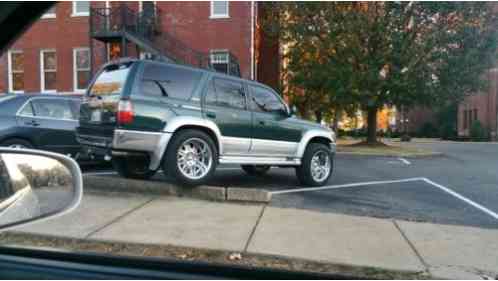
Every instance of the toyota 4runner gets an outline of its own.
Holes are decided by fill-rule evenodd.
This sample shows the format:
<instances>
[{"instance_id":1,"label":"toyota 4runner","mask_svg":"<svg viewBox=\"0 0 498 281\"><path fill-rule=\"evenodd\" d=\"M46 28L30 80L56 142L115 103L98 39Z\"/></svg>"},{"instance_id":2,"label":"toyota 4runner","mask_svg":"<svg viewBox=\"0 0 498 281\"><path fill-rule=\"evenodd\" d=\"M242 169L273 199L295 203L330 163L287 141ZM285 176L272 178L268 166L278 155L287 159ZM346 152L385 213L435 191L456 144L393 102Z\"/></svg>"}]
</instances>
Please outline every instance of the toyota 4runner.
<instances>
[{"instance_id":1,"label":"toyota 4runner","mask_svg":"<svg viewBox=\"0 0 498 281\"><path fill-rule=\"evenodd\" d=\"M198 185L207 181L213 174L218 164L239 164L247 174L258 175L266 173L271 166L294 167L299 180L304 186L323 186L332 174L335 149L335 136L331 130L314 123L298 119L278 94L270 88L262 84L212 71L154 61L126 59L111 62L103 66L90 84L81 108L77 139L83 146L84 152L91 155L101 155L111 159L114 167L121 176L132 178L148 179L161 169L186 185Z\"/></svg>"}]
</instances>

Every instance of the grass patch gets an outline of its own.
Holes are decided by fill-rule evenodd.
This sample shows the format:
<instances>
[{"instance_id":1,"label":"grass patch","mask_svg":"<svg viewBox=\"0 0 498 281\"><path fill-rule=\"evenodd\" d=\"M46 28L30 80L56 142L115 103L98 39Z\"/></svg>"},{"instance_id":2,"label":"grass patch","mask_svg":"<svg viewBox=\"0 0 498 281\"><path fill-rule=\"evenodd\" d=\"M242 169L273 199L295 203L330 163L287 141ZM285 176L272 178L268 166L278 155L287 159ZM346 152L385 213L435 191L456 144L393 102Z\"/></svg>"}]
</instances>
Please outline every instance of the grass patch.
<instances>
[{"instance_id":1,"label":"grass patch","mask_svg":"<svg viewBox=\"0 0 498 281\"><path fill-rule=\"evenodd\" d=\"M421 148L409 145L398 145L388 144L381 142L377 142L372 144L362 141L348 139L346 140L337 140L337 152L342 152L351 154L366 155L394 156L402 157L419 156L429 156L435 154L432 150L428 149Z\"/></svg>"}]
</instances>

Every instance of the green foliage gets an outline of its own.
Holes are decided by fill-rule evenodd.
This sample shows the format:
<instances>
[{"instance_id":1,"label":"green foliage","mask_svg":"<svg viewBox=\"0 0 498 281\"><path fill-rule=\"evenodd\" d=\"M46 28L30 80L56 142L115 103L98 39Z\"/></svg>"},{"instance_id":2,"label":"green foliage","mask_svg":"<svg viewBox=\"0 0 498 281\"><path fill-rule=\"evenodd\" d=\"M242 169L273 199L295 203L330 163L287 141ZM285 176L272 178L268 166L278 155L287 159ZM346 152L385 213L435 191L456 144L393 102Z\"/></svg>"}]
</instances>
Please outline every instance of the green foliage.
<instances>
[{"instance_id":1,"label":"green foliage","mask_svg":"<svg viewBox=\"0 0 498 281\"><path fill-rule=\"evenodd\" d=\"M436 109L437 114L437 119L439 126L439 133L440 137L444 140L450 140L457 139L457 119L458 105L455 103L449 103Z\"/></svg>"},{"instance_id":2,"label":"green foliage","mask_svg":"<svg viewBox=\"0 0 498 281\"><path fill-rule=\"evenodd\" d=\"M461 101L464 97L478 91L483 86L482 75L496 61L497 31L497 18L489 4L484 2L292 2L266 3L270 8L267 19L262 25L278 35L286 51L284 59L287 63L288 89L306 89L305 95L296 90L290 99L303 111L327 111L333 106L346 111L376 109L386 105L409 108L415 105L425 105L432 106Z\"/></svg>"},{"instance_id":3,"label":"green foliage","mask_svg":"<svg viewBox=\"0 0 498 281\"><path fill-rule=\"evenodd\" d=\"M472 122L470 129L470 135L472 140L477 141L485 141L489 139L489 134L485 127L483 126L479 120L474 120L476 121Z\"/></svg>"},{"instance_id":4,"label":"green foliage","mask_svg":"<svg viewBox=\"0 0 498 281\"><path fill-rule=\"evenodd\" d=\"M437 127L431 122L427 122L423 124L419 131L420 132L417 132L418 137L435 138L439 137L439 133L440 133Z\"/></svg>"}]
</instances>

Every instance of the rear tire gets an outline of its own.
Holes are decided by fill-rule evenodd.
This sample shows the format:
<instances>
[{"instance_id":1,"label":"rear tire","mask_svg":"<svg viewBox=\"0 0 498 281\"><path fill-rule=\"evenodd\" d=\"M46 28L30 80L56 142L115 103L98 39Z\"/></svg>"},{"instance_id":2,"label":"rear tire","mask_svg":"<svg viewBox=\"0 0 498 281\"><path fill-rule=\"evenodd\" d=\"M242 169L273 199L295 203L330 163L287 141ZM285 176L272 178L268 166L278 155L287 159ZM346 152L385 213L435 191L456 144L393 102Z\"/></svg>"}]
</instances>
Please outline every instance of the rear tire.
<instances>
[{"instance_id":1,"label":"rear tire","mask_svg":"<svg viewBox=\"0 0 498 281\"><path fill-rule=\"evenodd\" d=\"M248 175L255 176L262 176L266 174L267 174L271 167L272 166L266 165L241 165L241 167Z\"/></svg>"},{"instance_id":2,"label":"rear tire","mask_svg":"<svg viewBox=\"0 0 498 281\"><path fill-rule=\"evenodd\" d=\"M125 178L146 180L150 178L155 175L156 171L149 170L148 167L149 162L146 157L141 157L131 156L127 157L119 156L112 158L112 165L119 175Z\"/></svg>"},{"instance_id":3,"label":"rear tire","mask_svg":"<svg viewBox=\"0 0 498 281\"><path fill-rule=\"evenodd\" d=\"M319 143L310 143L307 147L303 156L302 160L301 165L296 168L296 175L301 184L307 186L313 186L313 187L325 185L331 177L333 170L333 155L329 147L323 144ZM317 165L321 167L316 169ZM312 171L314 168L314 172Z\"/></svg>"},{"instance_id":4,"label":"rear tire","mask_svg":"<svg viewBox=\"0 0 498 281\"><path fill-rule=\"evenodd\" d=\"M30 142L25 140L16 138L11 138L13 139L10 139L3 141L0 145L1 146L12 148L18 148L23 149L21 148L29 149L33 149L34 147Z\"/></svg>"},{"instance_id":5,"label":"rear tire","mask_svg":"<svg viewBox=\"0 0 498 281\"><path fill-rule=\"evenodd\" d=\"M216 168L218 156L216 147L211 137L205 133L201 131L193 129L187 129L176 132L168 145L165 160L163 163L163 170L166 171L178 181L187 186L197 186L206 183L212 176Z\"/></svg>"}]
</instances>

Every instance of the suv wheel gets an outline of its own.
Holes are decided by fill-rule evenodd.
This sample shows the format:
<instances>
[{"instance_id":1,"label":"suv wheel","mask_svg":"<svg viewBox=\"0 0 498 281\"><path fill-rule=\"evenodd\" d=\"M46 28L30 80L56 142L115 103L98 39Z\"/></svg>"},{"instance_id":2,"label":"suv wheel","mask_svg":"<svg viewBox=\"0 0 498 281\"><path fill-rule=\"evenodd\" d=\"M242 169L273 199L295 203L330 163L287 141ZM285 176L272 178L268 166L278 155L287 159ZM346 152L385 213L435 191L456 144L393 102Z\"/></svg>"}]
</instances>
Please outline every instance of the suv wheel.
<instances>
[{"instance_id":1,"label":"suv wheel","mask_svg":"<svg viewBox=\"0 0 498 281\"><path fill-rule=\"evenodd\" d=\"M241 165L241 168L248 174L254 176L260 176L264 175L270 170L271 166L267 165Z\"/></svg>"},{"instance_id":2,"label":"suv wheel","mask_svg":"<svg viewBox=\"0 0 498 281\"><path fill-rule=\"evenodd\" d=\"M1 146L12 148L27 149L31 149L35 147L29 142L22 139L12 138L13 139L9 139L1 143L0 147Z\"/></svg>"},{"instance_id":3,"label":"suv wheel","mask_svg":"<svg viewBox=\"0 0 498 281\"><path fill-rule=\"evenodd\" d=\"M215 169L217 162L217 151L213 142L210 136L201 131L189 129L190 130L183 130L175 134L168 147L166 157L163 163L163 170L167 171L180 182L189 186L194 186L203 184L211 177Z\"/></svg>"},{"instance_id":4,"label":"suv wheel","mask_svg":"<svg viewBox=\"0 0 498 281\"><path fill-rule=\"evenodd\" d=\"M308 186L323 186L329 179L332 174L333 168L333 158L332 154L330 150L326 145L318 143L310 143L307 147L303 156L302 161L300 166L296 168L296 174L301 184Z\"/></svg>"},{"instance_id":5,"label":"suv wheel","mask_svg":"<svg viewBox=\"0 0 498 281\"><path fill-rule=\"evenodd\" d=\"M133 156L125 157L120 156L116 157L112 157L112 163L114 168L120 176L127 178L136 179L148 179L152 177L156 172L148 169L148 162L146 157L139 157Z\"/></svg>"}]
</instances>

